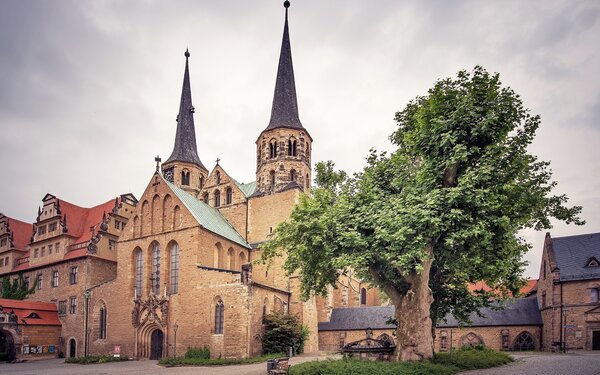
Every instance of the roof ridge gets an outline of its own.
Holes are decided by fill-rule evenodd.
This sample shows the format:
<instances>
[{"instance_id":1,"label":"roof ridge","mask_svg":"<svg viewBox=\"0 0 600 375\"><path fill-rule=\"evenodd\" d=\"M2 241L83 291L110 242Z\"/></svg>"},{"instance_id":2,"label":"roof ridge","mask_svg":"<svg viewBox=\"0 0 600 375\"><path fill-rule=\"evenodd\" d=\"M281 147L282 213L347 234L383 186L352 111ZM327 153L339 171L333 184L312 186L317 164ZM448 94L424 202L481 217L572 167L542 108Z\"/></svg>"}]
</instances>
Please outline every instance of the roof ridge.
<instances>
[{"instance_id":1,"label":"roof ridge","mask_svg":"<svg viewBox=\"0 0 600 375\"><path fill-rule=\"evenodd\" d=\"M558 237L552 237L551 236L552 240L556 240L569 238L585 236L598 235L600 235L600 232L592 232L594 233L589 233L570 235Z\"/></svg>"}]
</instances>

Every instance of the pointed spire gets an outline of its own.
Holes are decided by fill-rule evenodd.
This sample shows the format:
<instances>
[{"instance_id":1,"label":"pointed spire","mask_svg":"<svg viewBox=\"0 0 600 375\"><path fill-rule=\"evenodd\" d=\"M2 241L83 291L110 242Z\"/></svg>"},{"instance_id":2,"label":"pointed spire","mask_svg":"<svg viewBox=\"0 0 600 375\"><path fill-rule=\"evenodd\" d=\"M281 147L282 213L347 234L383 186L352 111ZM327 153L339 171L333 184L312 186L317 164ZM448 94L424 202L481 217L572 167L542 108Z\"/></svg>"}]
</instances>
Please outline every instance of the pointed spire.
<instances>
[{"instance_id":1,"label":"pointed spire","mask_svg":"<svg viewBox=\"0 0 600 375\"><path fill-rule=\"evenodd\" d=\"M267 130L283 127L304 129L299 119L295 84L288 27L288 9L291 4L287 0L284 2L285 12L285 19L283 35L275 89L271 117Z\"/></svg>"},{"instance_id":2,"label":"pointed spire","mask_svg":"<svg viewBox=\"0 0 600 375\"><path fill-rule=\"evenodd\" d=\"M172 154L165 162L180 161L195 164L206 170L200 159L197 152L194 121L193 118L194 108L192 104L191 91L189 73L189 65L188 61L190 56L190 52L186 49L185 55L186 61L183 84L180 103L179 114L177 117L177 128L174 148Z\"/></svg>"}]
</instances>

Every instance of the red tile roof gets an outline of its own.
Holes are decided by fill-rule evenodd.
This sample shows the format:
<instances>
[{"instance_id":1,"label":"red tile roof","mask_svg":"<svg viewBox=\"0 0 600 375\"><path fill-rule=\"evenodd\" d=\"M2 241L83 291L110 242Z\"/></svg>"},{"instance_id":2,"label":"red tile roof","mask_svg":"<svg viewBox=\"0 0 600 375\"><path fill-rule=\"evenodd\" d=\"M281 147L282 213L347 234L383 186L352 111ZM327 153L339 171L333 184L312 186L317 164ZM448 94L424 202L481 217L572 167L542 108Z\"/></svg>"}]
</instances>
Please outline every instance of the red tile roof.
<instances>
[{"instance_id":1,"label":"red tile roof","mask_svg":"<svg viewBox=\"0 0 600 375\"><path fill-rule=\"evenodd\" d=\"M75 238L73 244L89 241L91 237L90 227L95 226L97 231L98 226L101 222L104 211L108 214L114 208L114 200L110 200L97 206L90 208L83 208L62 200L60 202L61 213L67 216L67 234Z\"/></svg>"},{"instance_id":2,"label":"red tile roof","mask_svg":"<svg viewBox=\"0 0 600 375\"><path fill-rule=\"evenodd\" d=\"M33 229L33 225L22 221L7 217L8 219L9 229L12 231L15 248L19 250L25 251L30 241Z\"/></svg>"},{"instance_id":3,"label":"red tile roof","mask_svg":"<svg viewBox=\"0 0 600 375\"><path fill-rule=\"evenodd\" d=\"M35 301L3 299L0 299L0 304L5 312L14 312L17 316L18 324L37 325L61 325L58 317L57 306L53 303L39 302ZM34 318L28 317L34 312L39 318Z\"/></svg>"},{"instance_id":4,"label":"red tile roof","mask_svg":"<svg viewBox=\"0 0 600 375\"><path fill-rule=\"evenodd\" d=\"M520 294L525 296L529 294L537 289L537 279L530 279L520 290ZM487 292L493 291L493 289L486 284L486 283L482 281L475 282L477 283L467 285L470 292L478 290L483 290Z\"/></svg>"}]
</instances>

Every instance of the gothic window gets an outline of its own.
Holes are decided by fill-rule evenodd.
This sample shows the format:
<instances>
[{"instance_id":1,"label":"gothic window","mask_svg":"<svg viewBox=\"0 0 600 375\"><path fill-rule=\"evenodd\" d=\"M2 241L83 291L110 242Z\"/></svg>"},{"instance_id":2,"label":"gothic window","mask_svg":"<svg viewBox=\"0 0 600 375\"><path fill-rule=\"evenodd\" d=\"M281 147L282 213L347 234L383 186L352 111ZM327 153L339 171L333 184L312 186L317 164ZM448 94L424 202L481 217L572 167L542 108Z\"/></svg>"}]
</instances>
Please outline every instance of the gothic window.
<instances>
[{"instance_id":1,"label":"gothic window","mask_svg":"<svg viewBox=\"0 0 600 375\"><path fill-rule=\"evenodd\" d=\"M224 305L222 300L220 299L219 298L215 305L215 324L214 333L217 334L223 334L224 318Z\"/></svg>"},{"instance_id":2,"label":"gothic window","mask_svg":"<svg viewBox=\"0 0 600 375\"><path fill-rule=\"evenodd\" d=\"M229 248L227 254L227 268L230 269L235 269L235 257L233 248Z\"/></svg>"},{"instance_id":3,"label":"gothic window","mask_svg":"<svg viewBox=\"0 0 600 375\"><path fill-rule=\"evenodd\" d=\"M221 176L220 171L217 171L216 174L216 183L217 185L221 183Z\"/></svg>"},{"instance_id":4,"label":"gothic window","mask_svg":"<svg viewBox=\"0 0 600 375\"><path fill-rule=\"evenodd\" d=\"M207 193L206 192L203 196L203 200L205 204L209 204L209 194Z\"/></svg>"},{"instance_id":5,"label":"gothic window","mask_svg":"<svg viewBox=\"0 0 600 375\"><path fill-rule=\"evenodd\" d=\"M171 247L170 258L170 286L172 294L178 293L178 287L179 265L179 261L180 255L179 257L180 250L178 244L174 243Z\"/></svg>"},{"instance_id":6,"label":"gothic window","mask_svg":"<svg viewBox=\"0 0 600 375\"><path fill-rule=\"evenodd\" d=\"M443 330L441 331L440 332L440 351L447 351L448 349L448 342L447 331Z\"/></svg>"},{"instance_id":7,"label":"gothic window","mask_svg":"<svg viewBox=\"0 0 600 375\"><path fill-rule=\"evenodd\" d=\"M202 188L204 184L204 178L205 177L201 176L199 178L199 188Z\"/></svg>"},{"instance_id":8,"label":"gothic window","mask_svg":"<svg viewBox=\"0 0 600 375\"><path fill-rule=\"evenodd\" d=\"M468 334L462 337L461 342L461 346L469 346L473 347L483 345L483 341L479 336L472 332L469 332Z\"/></svg>"},{"instance_id":9,"label":"gothic window","mask_svg":"<svg viewBox=\"0 0 600 375\"><path fill-rule=\"evenodd\" d=\"M305 182L305 186L307 190L310 188L310 181L309 176L310 175L306 174Z\"/></svg>"},{"instance_id":10,"label":"gothic window","mask_svg":"<svg viewBox=\"0 0 600 375\"><path fill-rule=\"evenodd\" d=\"M106 339L106 309L105 307L101 307L99 311L99 339Z\"/></svg>"},{"instance_id":11,"label":"gothic window","mask_svg":"<svg viewBox=\"0 0 600 375\"><path fill-rule=\"evenodd\" d=\"M269 147L270 145L270 154L269 154L271 159L276 158L278 153L278 145L276 140L274 139L273 138L270 142Z\"/></svg>"},{"instance_id":12,"label":"gothic window","mask_svg":"<svg viewBox=\"0 0 600 375\"><path fill-rule=\"evenodd\" d=\"M297 156L297 142L295 139L291 138L288 141L288 156Z\"/></svg>"},{"instance_id":13,"label":"gothic window","mask_svg":"<svg viewBox=\"0 0 600 375\"><path fill-rule=\"evenodd\" d=\"M160 292L160 246L158 243L154 243L152 247L152 266L151 285L151 289L153 294L158 295Z\"/></svg>"},{"instance_id":14,"label":"gothic window","mask_svg":"<svg viewBox=\"0 0 600 375\"><path fill-rule=\"evenodd\" d=\"M240 267L244 264L246 263L246 256L244 252L240 252L239 257Z\"/></svg>"},{"instance_id":15,"label":"gothic window","mask_svg":"<svg viewBox=\"0 0 600 375\"><path fill-rule=\"evenodd\" d=\"M513 345L513 350L516 351L528 351L535 350L535 344L534 340L532 336L529 332L525 331L524 331L517 336Z\"/></svg>"},{"instance_id":16,"label":"gothic window","mask_svg":"<svg viewBox=\"0 0 600 375\"><path fill-rule=\"evenodd\" d=\"M363 305L365 305L367 302L367 292L365 288L362 288L361 291L361 299L360 303Z\"/></svg>"},{"instance_id":17,"label":"gothic window","mask_svg":"<svg viewBox=\"0 0 600 375\"><path fill-rule=\"evenodd\" d=\"M293 168L290 172L290 181L296 181L296 172Z\"/></svg>"},{"instance_id":18,"label":"gothic window","mask_svg":"<svg viewBox=\"0 0 600 375\"><path fill-rule=\"evenodd\" d=\"M220 191L218 190L217 189L214 193L214 206L216 207L220 207L221 204L220 199Z\"/></svg>"},{"instance_id":19,"label":"gothic window","mask_svg":"<svg viewBox=\"0 0 600 375\"><path fill-rule=\"evenodd\" d=\"M503 330L501 330L501 340L502 350L509 350L509 331L505 329Z\"/></svg>"},{"instance_id":20,"label":"gothic window","mask_svg":"<svg viewBox=\"0 0 600 375\"><path fill-rule=\"evenodd\" d=\"M52 272L52 281L51 283L52 287L58 287L59 278L59 274L57 270L56 270Z\"/></svg>"},{"instance_id":21,"label":"gothic window","mask_svg":"<svg viewBox=\"0 0 600 375\"><path fill-rule=\"evenodd\" d=\"M232 190L229 186L226 191L226 204L231 204L233 199L233 195Z\"/></svg>"},{"instance_id":22,"label":"gothic window","mask_svg":"<svg viewBox=\"0 0 600 375\"><path fill-rule=\"evenodd\" d=\"M142 295L142 288L143 266L143 255L142 250L138 248L135 252L135 295L138 297Z\"/></svg>"},{"instance_id":23,"label":"gothic window","mask_svg":"<svg viewBox=\"0 0 600 375\"><path fill-rule=\"evenodd\" d=\"M275 171L271 170L273 171L270 171L270 184L271 186L275 186Z\"/></svg>"},{"instance_id":24,"label":"gothic window","mask_svg":"<svg viewBox=\"0 0 600 375\"><path fill-rule=\"evenodd\" d=\"M182 180L182 185L189 186L190 184L190 172L186 169L185 169L181 172Z\"/></svg>"},{"instance_id":25,"label":"gothic window","mask_svg":"<svg viewBox=\"0 0 600 375\"><path fill-rule=\"evenodd\" d=\"M76 284L78 280L78 268L77 266L73 266L70 270L70 284Z\"/></svg>"}]
</instances>

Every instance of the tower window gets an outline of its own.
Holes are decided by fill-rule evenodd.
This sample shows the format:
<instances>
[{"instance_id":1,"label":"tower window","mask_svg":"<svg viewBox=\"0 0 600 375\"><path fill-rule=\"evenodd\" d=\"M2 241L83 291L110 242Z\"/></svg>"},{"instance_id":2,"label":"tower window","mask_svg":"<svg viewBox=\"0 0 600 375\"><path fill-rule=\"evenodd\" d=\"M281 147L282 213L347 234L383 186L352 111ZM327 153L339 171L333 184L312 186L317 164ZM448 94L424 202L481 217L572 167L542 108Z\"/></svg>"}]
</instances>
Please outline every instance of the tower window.
<instances>
[{"instance_id":1,"label":"tower window","mask_svg":"<svg viewBox=\"0 0 600 375\"><path fill-rule=\"evenodd\" d=\"M271 186L275 186L275 171L272 170L270 173L270 184Z\"/></svg>"},{"instance_id":2,"label":"tower window","mask_svg":"<svg viewBox=\"0 0 600 375\"><path fill-rule=\"evenodd\" d=\"M216 174L216 183L217 185L221 183L221 176L220 171L217 171Z\"/></svg>"},{"instance_id":3,"label":"tower window","mask_svg":"<svg viewBox=\"0 0 600 375\"><path fill-rule=\"evenodd\" d=\"M190 182L190 172L186 170L183 170L181 173L181 180L182 185L189 186Z\"/></svg>"},{"instance_id":4,"label":"tower window","mask_svg":"<svg viewBox=\"0 0 600 375\"><path fill-rule=\"evenodd\" d=\"M214 194L214 202L215 202L214 206L216 207L220 207L221 204L220 199L220 191L218 190L216 190Z\"/></svg>"},{"instance_id":5,"label":"tower window","mask_svg":"<svg viewBox=\"0 0 600 375\"><path fill-rule=\"evenodd\" d=\"M278 153L278 147L277 142L274 138L273 140L271 140L269 145L270 147L270 158L276 158Z\"/></svg>"},{"instance_id":6,"label":"tower window","mask_svg":"<svg viewBox=\"0 0 600 375\"><path fill-rule=\"evenodd\" d=\"M231 204L233 199L232 189L231 188L227 188L226 193L226 204Z\"/></svg>"},{"instance_id":7,"label":"tower window","mask_svg":"<svg viewBox=\"0 0 600 375\"><path fill-rule=\"evenodd\" d=\"M293 168L290 172L290 180L292 181L296 181L296 172Z\"/></svg>"},{"instance_id":8,"label":"tower window","mask_svg":"<svg viewBox=\"0 0 600 375\"><path fill-rule=\"evenodd\" d=\"M289 139L291 140L288 140L288 155L291 156L297 156L297 141L293 139Z\"/></svg>"},{"instance_id":9,"label":"tower window","mask_svg":"<svg viewBox=\"0 0 600 375\"><path fill-rule=\"evenodd\" d=\"M205 204L208 204L209 202L209 194L207 193L205 193L203 197L203 200Z\"/></svg>"},{"instance_id":10,"label":"tower window","mask_svg":"<svg viewBox=\"0 0 600 375\"><path fill-rule=\"evenodd\" d=\"M204 178L205 177L201 176L199 178L199 188L202 188L204 184Z\"/></svg>"},{"instance_id":11,"label":"tower window","mask_svg":"<svg viewBox=\"0 0 600 375\"><path fill-rule=\"evenodd\" d=\"M307 191L310 187L310 179L308 174L306 174L305 184Z\"/></svg>"}]
</instances>

